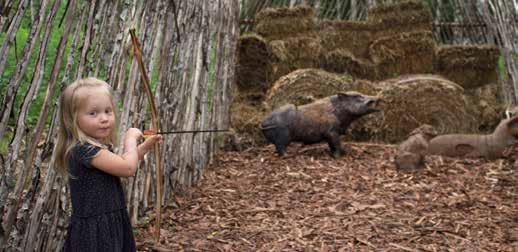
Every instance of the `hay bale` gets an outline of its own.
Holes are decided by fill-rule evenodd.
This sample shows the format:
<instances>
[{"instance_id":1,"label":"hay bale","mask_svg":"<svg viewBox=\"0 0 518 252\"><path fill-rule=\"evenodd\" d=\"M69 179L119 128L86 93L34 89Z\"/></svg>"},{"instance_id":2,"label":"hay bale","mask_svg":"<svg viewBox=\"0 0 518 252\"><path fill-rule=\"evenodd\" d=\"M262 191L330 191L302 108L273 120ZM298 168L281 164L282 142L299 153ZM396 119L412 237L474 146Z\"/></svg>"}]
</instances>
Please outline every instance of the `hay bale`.
<instances>
[{"instance_id":1,"label":"hay bale","mask_svg":"<svg viewBox=\"0 0 518 252\"><path fill-rule=\"evenodd\" d=\"M300 6L293 8L267 8L261 11L255 16L256 24L254 27L253 31L264 37L267 41L278 40L301 35L314 37L318 37L316 31L315 14L313 8L306 6Z\"/></svg>"},{"instance_id":2,"label":"hay bale","mask_svg":"<svg viewBox=\"0 0 518 252\"><path fill-rule=\"evenodd\" d=\"M436 52L436 72L445 77L459 84L466 89L476 88L491 83L496 83L498 79L497 70L497 63L500 52L497 47L489 45L450 45L446 46L439 46Z\"/></svg>"},{"instance_id":3,"label":"hay bale","mask_svg":"<svg viewBox=\"0 0 518 252\"><path fill-rule=\"evenodd\" d=\"M367 60L360 58L355 57L350 51L343 49L338 49L326 53L322 61L322 68L327 71L337 73L346 73L351 75L356 78L374 80L378 78L377 66Z\"/></svg>"},{"instance_id":4,"label":"hay bale","mask_svg":"<svg viewBox=\"0 0 518 252\"><path fill-rule=\"evenodd\" d=\"M336 94L337 92L353 90L368 94L372 94L376 92L375 88L371 84L370 82L354 81L350 75L334 74L318 69L300 69L280 78L269 91L266 97L267 109L270 110L281 106L288 103L299 105L306 104L321 98Z\"/></svg>"},{"instance_id":5,"label":"hay bale","mask_svg":"<svg viewBox=\"0 0 518 252\"><path fill-rule=\"evenodd\" d=\"M355 57L364 58L368 58L368 45L371 43L379 29L377 26L366 22L343 20L325 20L319 23L319 34L322 39L323 48L328 52L338 50L336 49L346 50L352 53Z\"/></svg>"},{"instance_id":6,"label":"hay bale","mask_svg":"<svg viewBox=\"0 0 518 252\"><path fill-rule=\"evenodd\" d=\"M322 68L328 71L340 73L348 73L357 78L361 78L371 80L381 80L405 74L410 74L433 73L435 45L431 32L414 32L412 33L404 33L375 40L369 47L369 59L359 58L355 57L350 51L343 49L336 49L325 54L322 64Z\"/></svg>"},{"instance_id":7,"label":"hay bale","mask_svg":"<svg viewBox=\"0 0 518 252\"><path fill-rule=\"evenodd\" d=\"M234 102L231 106L231 126L235 131L236 136L240 139L240 145L253 146L261 145L266 144L266 141L259 127L259 126L265 115L265 111L262 106L255 105L242 100L240 102L239 100Z\"/></svg>"},{"instance_id":8,"label":"hay bale","mask_svg":"<svg viewBox=\"0 0 518 252\"><path fill-rule=\"evenodd\" d=\"M431 75L410 75L384 81L379 83L381 90L378 95L384 102L380 104L382 112L373 114L370 120L364 122L363 126L368 136L371 136L370 140L397 143L405 139L408 134L414 129L423 124L429 124L436 128L440 134L451 133L464 133L475 132L476 130L474 117L469 112L469 104L464 94L463 88L456 84L439 76Z\"/></svg>"},{"instance_id":9,"label":"hay bale","mask_svg":"<svg viewBox=\"0 0 518 252\"><path fill-rule=\"evenodd\" d=\"M270 62L271 58L271 54L267 43L262 37L256 34L248 34L240 37L238 43L238 51L237 78L237 87L240 92L246 92L262 94L266 93L270 83L267 77L271 75L271 66Z\"/></svg>"},{"instance_id":10,"label":"hay bale","mask_svg":"<svg viewBox=\"0 0 518 252\"><path fill-rule=\"evenodd\" d=\"M411 74L416 74L431 73L434 71L435 53L436 44L432 33L427 31L422 31L418 32L403 33L396 35L383 37L376 40L369 46L370 57L377 69L377 79L386 79L395 77L400 75Z\"/></svg>"},{"instance_id":11,"label":"hay bale","mask_svg":"<svg viewBox=\"0 0 518 252\"><path fill-rule=\"evenodd\" d=\"M465 94L470 104L470 112L477 120L478 131L482 133L491 133L503 117L503 111L505 111L506 107L501 97L500 88L498 84L493 83L480 87L466 90Z\"/></svg>"},{"instance_id":12,"label":"hay bale","mask_svg":"<svg viewBox=\"0 0 518 252\"><path fill-rule=\"evenodd\" d=\"M282 76L287 74L295 70L305 68L315 68L320 66L323 51L320 39L311 37L299 36L298 37L288 38L281 40L270 41L270 46L272 55L271 64L272 71L268 78L270 83L275 81Z\"/></svg>"},{"instance_id":13,"label":"hay bale","mask_svg":"<svg viewBox=\"0 0 518 252\"><path fill-rule=\"evenodd\" d=\"M427 31L432 31L432 24L433 18L430 10L423 0L407 0L392 4L385 4L379 5L373 8L369 9L367 21L373 23L377 23L380 27L378 37L386 36L404 32Z\"/></svg>"}]
</instances>

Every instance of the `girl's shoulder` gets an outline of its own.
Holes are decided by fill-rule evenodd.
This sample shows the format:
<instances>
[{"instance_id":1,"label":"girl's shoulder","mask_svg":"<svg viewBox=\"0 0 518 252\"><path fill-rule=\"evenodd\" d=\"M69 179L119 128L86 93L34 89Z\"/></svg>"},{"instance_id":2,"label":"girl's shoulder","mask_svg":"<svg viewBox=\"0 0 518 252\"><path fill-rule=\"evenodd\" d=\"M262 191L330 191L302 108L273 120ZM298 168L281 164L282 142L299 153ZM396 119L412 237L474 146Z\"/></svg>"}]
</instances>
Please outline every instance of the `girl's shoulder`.
<instances>
[{"instance_id":1,"label":"girl's shoulder","mask_svg":"<svg viewBox=\"0 0 518 252\"><path fill-rule=\"evenodd\" d=\"M95 145L91 143L87 142L78 142L72 147L71 151L72 153L89 154L95 154L101 150L102 149L106 149L113 152L112 149L111 145L109 146L101 146Z\"/></svg>"},{"instance_id":2,"label":"girl's shoulder","mask_svg":"<svg viewBox=\"0 0 518 252\"><path fill-rule=\"evenodd\" d=\"M73 147L72 146L70 158L77 160L75 161L85 162L83 161L89 162L92 158L96 156L101 149L106 149L110 151L112 151L112 150L111 146L103 147L95 145L91 143L86 142L80 143L82 142L77 142Z\"/></svg>"},{"instance_id":3,"label":"girl's shoulder","mask_svg":"<svg viewBox=\"0 0 518 252\"><path fill-rule=\"evenodd\" d=\"M93 145L89 143L77 143L71 148L70 157L71 161L73 161L81 163L89 163L90 161L101 149L100 147Z\"/></svg>"},{"instance_id":4,"label":"girl's shoulder","mask_svg":"<svg viewBox=\"0 0 518 252\"><path fill-rule=\"evenodd\" d=\"M98 152L101 148L90 143L84 142L86 143L82 143L78 142L72 147L71 151L74 153L82 153L95 152L93 151Z\"/></svg>"}]
</instances>

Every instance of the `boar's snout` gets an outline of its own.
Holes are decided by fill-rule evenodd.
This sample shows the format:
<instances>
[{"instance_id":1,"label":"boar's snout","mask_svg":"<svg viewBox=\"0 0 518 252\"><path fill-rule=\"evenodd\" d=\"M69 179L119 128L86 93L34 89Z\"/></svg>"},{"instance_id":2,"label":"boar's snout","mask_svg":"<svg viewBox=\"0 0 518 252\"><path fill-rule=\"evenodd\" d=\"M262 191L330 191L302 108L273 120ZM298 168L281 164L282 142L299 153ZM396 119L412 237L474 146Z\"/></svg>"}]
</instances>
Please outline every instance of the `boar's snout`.
<instances>
[{"instance_id":1,"label":"boar's snout","mask_svg":"<svg viewBox=\"0 0 518 252\"><path fill-rule=\"evenodd\" d=\"M335 108L339 107L338 111L347 111L350 115L361 116L380 111L377 106L381 99L377 96L373 96L365 95L361 93L354 91L350 91L343 93L338 93L337 98L338 102L335 104Z\"/></svg>"},{"instance_id":2,"label":"boar's snout","mask_svg":"<svg viewBox=\"0 0 518 252\"><path fill-rule=\"evenodd\" d=\"M360 112L360 114L364 114L364 115L376 112L380 112L381 111L378 106L381 101L382 103L382 101L379 97L375 96L365 96L365 102Z\"/></svg>"}]
</instances>

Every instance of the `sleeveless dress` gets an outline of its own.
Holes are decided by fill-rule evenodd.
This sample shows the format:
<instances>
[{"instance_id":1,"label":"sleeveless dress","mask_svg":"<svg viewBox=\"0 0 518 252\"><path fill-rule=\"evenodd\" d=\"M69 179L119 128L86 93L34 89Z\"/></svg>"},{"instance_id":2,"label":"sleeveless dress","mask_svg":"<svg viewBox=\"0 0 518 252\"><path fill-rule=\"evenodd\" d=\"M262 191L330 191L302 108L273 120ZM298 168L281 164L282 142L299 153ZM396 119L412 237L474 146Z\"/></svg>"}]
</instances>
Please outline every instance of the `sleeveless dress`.
<instances>
[{"instance_id":1,"label":"sleeveless dress","mask_svg":"<svg viewBox=\"0 0 518 252\"><path fill-rule=\"evenodd\" d=\"M92 159L101 149L90 144L79 144L72 148L68 162L69 170L69 182L72 206L72 214L64 247L64 251L136 251L136 248L130 221L125 205L125 200L120 178L104 172L90 165Z\"/></svg>"}]
</instances>

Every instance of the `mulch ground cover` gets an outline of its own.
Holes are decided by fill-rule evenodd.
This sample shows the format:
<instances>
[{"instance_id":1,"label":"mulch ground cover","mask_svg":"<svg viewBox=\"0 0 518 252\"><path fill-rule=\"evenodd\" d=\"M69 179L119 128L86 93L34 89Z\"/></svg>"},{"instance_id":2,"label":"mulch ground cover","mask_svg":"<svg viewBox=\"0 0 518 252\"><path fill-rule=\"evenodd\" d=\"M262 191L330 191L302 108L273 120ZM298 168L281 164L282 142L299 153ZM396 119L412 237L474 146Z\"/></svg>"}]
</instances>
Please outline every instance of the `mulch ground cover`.
<instances>
[{"instance_id":1,"label":"mulch ground cover","mask_svg":"<svg viewBox=\"0 0 518 252\"><path fill-rule=\"evenodd\" d=\"M327 154L327 145L322 144L309 146L291 145L285 157L277 157L272 146L254 148L241 152L221 152L206 170L203 178L195 187L175 196L175 206L165 207L162 214L161 240L158 244L154 242L153 229L154 222L151 210L148 222L138 226L136 238L139 250L146 251L518 251L518 177L515 163L508 160L486 161L482 159L458 159L430 156L426 158L427 167L421 170L401 172L394 167L393 158L396 150L396 146L361 143L346 143L347 154L335 160Z\"/></svg>"}]
</instances>

